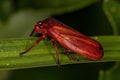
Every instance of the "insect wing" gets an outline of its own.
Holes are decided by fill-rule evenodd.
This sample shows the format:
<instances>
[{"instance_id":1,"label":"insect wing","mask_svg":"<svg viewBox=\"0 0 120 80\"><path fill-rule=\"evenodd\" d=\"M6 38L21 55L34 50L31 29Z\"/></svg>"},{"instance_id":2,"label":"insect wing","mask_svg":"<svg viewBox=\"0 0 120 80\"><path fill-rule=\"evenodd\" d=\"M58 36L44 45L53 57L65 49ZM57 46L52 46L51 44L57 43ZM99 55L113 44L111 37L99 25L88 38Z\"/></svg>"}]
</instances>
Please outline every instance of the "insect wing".
<instances>
[{"instance_id":1,"label":"insect wing","mask_svg":"<svg viewBox=\"0 0 120 80\"><path fill-rule=\"evenodd\" d=\"M63 47L68 49L76 53L89 58L94 60L98 60L102 58L103 54L102 46L96 41L90 38L89 38L86 36L71 28L63 24L64 25L59 26L61 25L53 26L50 30L50 32L53 38L59 42Z\"/></svg>"}]
</instances>

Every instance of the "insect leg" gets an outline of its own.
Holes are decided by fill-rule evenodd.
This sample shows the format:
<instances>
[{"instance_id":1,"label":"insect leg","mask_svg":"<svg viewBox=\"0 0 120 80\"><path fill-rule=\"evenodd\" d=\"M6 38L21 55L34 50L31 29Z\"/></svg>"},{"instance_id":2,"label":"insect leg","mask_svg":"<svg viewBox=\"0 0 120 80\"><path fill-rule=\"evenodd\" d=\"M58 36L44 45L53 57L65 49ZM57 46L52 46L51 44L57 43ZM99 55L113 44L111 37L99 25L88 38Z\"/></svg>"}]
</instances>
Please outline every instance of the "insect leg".
<instances>
[{"instance_id":1,"label":"insect leg","mask_svg":"<svg viewBox=\"0 0 120 80\"><path fill-rule=\"evenodd\" d=\"M58 66L60 66L59 57L59 55L57 45L55 40L53 38L52 40L54 48L55 46L56 52L56 58Z\"/></svg>"},{"instance_id":2,"label":"insect leg","mask_svg":"<svg viewBox=\"0 0 120 80\"><path fill-rule=\"evenodd\" d=\"M70 60L79 61L79 59L71 55L65 47L64 50L64 51L69 58Z\"/></svg>"},{"instance_id":3,"label":"insect leg","mask_svg":"<svg viewBox=\"0 0 120 80\"><path fill-rule=\"evenodd\" d=\"M45 35L43 35L43 36L39 38L27 49L23 52L20 53L20 57L21 56L26 53L28 52L35 46L43 39L47 36Z\"/></svg>"},{"instance_id":4,"label":"insect leg","mask_svg":"<svg viewBox=\"0 0 120 80\"><path fill-rule=\"evenodd\" d=\"M34 28L30 34L29 36L31 37L35 31L35 26Z\"/></svg>"}]
</instances>

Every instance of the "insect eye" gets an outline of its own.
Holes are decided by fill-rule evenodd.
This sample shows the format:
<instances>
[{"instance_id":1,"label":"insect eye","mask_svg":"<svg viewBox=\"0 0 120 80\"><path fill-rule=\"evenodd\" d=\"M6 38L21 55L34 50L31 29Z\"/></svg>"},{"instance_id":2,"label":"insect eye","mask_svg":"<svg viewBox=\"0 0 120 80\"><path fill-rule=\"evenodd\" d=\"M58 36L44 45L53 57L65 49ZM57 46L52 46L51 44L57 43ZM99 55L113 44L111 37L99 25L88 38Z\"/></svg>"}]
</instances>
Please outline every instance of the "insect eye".
<instances>
[{"instance_id":1,"label":"insect eye","mask_svg":"<svg viewBox=\"0 0 120 80\"><path fill-rule=\"evenodd\" d=\"M40 20L37 24L41 30L43 28L42 23Z\"/></svg>"}]
</instances>

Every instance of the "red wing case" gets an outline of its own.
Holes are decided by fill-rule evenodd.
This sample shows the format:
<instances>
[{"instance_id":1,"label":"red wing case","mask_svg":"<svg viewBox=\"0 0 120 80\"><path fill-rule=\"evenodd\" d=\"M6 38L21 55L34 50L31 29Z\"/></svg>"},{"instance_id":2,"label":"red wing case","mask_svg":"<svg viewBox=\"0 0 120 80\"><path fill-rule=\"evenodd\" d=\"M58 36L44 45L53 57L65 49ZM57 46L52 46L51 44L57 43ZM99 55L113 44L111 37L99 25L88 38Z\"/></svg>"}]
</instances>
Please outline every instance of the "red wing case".
<instances>
[{"instance_id":1,"label":"red wing case","mask_svg":"<svg viewBox=\"0 0 120 80\"><path fill-rule=\"evenodd\" d=\"M58 21L57 20L57 24L52 24L52 26L49 30L50 33L53 38L60 43L63 47L68 49L71 50L71 51L81 55L89 58L93 60L98 60L102 58L103 54L103 49L100 43L88 37L73 29L62 23Z\"/></svg>"}]
</instances>

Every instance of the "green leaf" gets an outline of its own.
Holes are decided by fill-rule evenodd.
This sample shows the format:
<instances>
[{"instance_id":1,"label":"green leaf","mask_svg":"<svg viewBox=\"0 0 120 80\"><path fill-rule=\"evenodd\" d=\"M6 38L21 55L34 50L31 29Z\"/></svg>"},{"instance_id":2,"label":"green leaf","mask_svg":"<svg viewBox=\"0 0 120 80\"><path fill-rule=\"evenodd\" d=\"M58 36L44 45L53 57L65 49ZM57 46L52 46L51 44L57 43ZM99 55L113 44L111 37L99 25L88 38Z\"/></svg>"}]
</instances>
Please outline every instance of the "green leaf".
<instances>
[{"instance_id":1,"label":"green leaf","mask_svg":"<svg viewBox=\"0 0 120 80\"><path fill-rule=\"evenodd\" d=\"M4 20L4 21L6 20L7 22L7 20L10 16L10 15L14 13L14 14L19 11L24 10L31 10L29 9L33 10L37 10L42 13L46 12L47 14L51 15L60 14L68 12L71 12L76 10L81 9L94 3L98 1L96 0L85 0L87 1L81 0L63 0L65 1L59 0L50 0L52 1L46 0L19 0L15 1L5 0L1 0L0 3L0 11L1 11L0 15L0 19Z\"/></svg>"},{"instance_id":2,"label":"green leaf","mask_svg":"<svg viewBox=\"0 0 120 80\"><path fill-rule=\"evenodd\" d=\"M83 9L82 8L87 6L93 3L97 2L97 0L85 0L87 1L81 0L63 0L65 1L59 0L50 0L52 1L46 0L33 0L35 1L31 0L20 0L18 1L19 5L18 3L18 8L22 9L23 8L30 8L40 10L40 11L45 10L48 12L52 12L54 14L59 13L57 14L68 12L74 11L79 9Z\"/></svg>"},{"instance_id":3,"label":"green leaf","mask_svg":"<svg viewBox=\"0 0 120 80\"><path fill-rule=\"evenodd\" d=\"M107 70L100 70L100 74L99 78L101 78L98 80L115 80L113 79L118 80L119 80L120 76L119 78L120 68L120 63L118 61L116 64L109 69Z\"/></svg>"},{"instance_id":4,"label":"green leaf","mask_svg":"<svg viewBox=\"0 0 120 80\"><path fill-rule=\"evenodd\" d=\"M120 23L119 25L120 17L120 1L118 0L104 0L103 5L103 9L106 15L107 16L110 23L111 24L115 35L118 35L120 31L119 32L120 28Z\"/></svg>"},{"instance_id":5,"label":"green leaf","mask_svg":"<svg viewBox=\"0 0 120 80\"><path fill-rule=\"evenodd\" d=\"M15 69L37 67L51 66L55 65L57 66L56 62L55 53L56 53L54 47L52 45L51 41L42 41L35 47L29 52L20 58L19 53L23 51L33 43L37 38L25 38L23 39L14 39L0 40L0 69ZM95 39L96 39L101 42L104 48L104 55L103 59L102 59L98 61L92 61L88 59L83 57L76 54L72 54L75 56L81 59L79 60L81 61L72 61L68 59L68 58L64 53L60 46L59 45L60 64L62 65L69 64L82 63L99 62L117 61L120 61L120 57L119 53L120 49L120 36L101 36L97 37L92 37Z\"/></svg>"}]
</instances>

